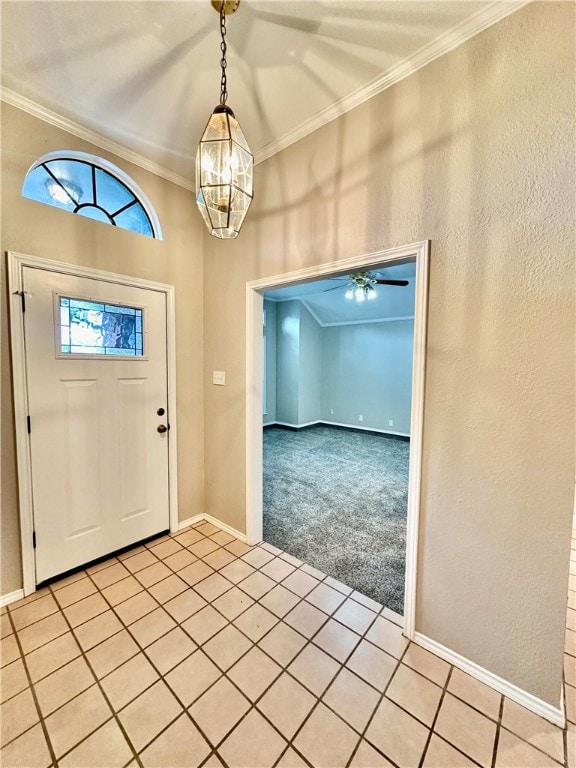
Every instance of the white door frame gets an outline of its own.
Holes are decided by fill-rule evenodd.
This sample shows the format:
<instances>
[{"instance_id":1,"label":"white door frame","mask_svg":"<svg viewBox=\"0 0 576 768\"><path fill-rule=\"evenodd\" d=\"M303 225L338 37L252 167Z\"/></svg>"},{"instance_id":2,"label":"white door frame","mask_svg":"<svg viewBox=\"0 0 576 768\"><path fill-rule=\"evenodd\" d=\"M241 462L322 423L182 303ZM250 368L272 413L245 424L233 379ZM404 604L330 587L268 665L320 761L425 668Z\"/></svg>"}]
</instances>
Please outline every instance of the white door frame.
<instances>
[{"instance_id":1,"label":"white door frame","mask_svg":"<svg viewBox=\"0 0 576 768\"><path fill-rule=\"evenodd\" d=\"M404 634L412 640L415 632L417 564L421 479L427 320L429 241L424 241L380 251L336 262L332 262L292 272L251 281L246 284L246 520L247 543L253 545L262 540L263 526L262 386L262 329L263 291L288 284L295 284L330 275L345 274L355 270L368 269L377 265L390 265L414 257L416 264L415 304L409 471L404 618Z\"/></svg>"},{"instance_id":2,"label":"white door frame","mask_svg":"<svg viewBox=\"0 0 576 768\"><path fill-rule=\"evenodd\" d=\"M169 520L171 533L178 530L176 390L175 331L175 291L174 286L76 265L8 251L8 281L10 297L10 314L17 458L17 469L19 489L19 508L24 596L29 595L36 590L33 538L33 509L32 476L29 436L27 428L28 404L28 393L26 369L24 326L24 317L22 312L23 272L24 267L34 267L48 271L163 292L166 296L168 400L168 412L170 416L170 429L168 433L169 466Z\"/></svg>"}]
</instances>

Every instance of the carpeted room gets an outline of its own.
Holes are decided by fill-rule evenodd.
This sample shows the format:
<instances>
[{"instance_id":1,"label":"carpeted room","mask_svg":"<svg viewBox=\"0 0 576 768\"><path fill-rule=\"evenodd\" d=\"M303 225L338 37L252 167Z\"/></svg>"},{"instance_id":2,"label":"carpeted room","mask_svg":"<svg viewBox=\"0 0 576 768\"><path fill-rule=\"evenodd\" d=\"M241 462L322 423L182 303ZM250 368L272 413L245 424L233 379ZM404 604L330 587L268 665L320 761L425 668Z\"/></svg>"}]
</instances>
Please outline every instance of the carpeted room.
<instances>
[{"instance_id":1,"label":"carpeted room","mask_svg":"<svg viewBox=\"0 0 576 768\"><path fill-rule=\"evenodd\" d=\"M374 283L362 296L348 276L266 291L264 307L264 539L396 612L403 614L404 592L414 311L414 264L405 264L372 271L373 279L401 281L397 284Z\"/></svg>"}]
</instances>

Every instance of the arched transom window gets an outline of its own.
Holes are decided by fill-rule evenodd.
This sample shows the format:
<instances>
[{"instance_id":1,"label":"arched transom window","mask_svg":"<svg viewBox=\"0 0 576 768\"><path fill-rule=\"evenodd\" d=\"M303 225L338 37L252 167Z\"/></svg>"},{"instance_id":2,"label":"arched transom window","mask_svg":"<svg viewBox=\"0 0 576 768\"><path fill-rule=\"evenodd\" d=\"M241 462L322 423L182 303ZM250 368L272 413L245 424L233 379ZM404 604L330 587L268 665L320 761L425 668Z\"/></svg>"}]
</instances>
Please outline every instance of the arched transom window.
<instances>
[{"instance_id":1,"label":"arched transom window","mask_svg":"<svg viewBox=\"0 0 576 768\"><path fill-rule=\"evenodd\" d=\"M130 177L110 162L89 154L72 151L51 152L38 159L27 173L22 190L22 196L71 212L154 238L162 239L162 233L157 216L152 206L142 191Z\"/></svg>"}]
</instances>

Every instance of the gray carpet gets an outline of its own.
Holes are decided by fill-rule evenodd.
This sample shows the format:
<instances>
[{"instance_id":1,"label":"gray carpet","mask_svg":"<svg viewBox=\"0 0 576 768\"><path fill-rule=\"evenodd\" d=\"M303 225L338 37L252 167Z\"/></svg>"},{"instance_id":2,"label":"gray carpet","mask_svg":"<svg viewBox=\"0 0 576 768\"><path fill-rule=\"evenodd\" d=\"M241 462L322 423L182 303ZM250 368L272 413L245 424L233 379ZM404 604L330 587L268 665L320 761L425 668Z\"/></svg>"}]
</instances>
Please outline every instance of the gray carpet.
<instances>
[{"instance_id":1,"label":"gray carpet","mask_svg":"<svg viewBox=\"0 0 576 768\"><path fill-rule=\"evenodd\" d=\"M409 443L374 434L318 426L298 431L273 428L264 429L264 540L299 558L399 613L403 613L409 448Z\"/></svg>"}]
</instances>

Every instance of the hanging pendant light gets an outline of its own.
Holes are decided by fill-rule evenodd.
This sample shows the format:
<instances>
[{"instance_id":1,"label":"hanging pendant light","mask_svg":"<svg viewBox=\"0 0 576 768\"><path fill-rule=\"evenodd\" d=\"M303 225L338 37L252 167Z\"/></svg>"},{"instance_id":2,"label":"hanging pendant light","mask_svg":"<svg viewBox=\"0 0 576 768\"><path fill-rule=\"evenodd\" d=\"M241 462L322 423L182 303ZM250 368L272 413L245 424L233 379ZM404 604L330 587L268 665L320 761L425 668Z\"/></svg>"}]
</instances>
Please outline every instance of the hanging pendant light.
<instances>
[{"instance_id":1,"label":"hanging pendant light","mask_svg":"<svg viewBox=\"0 0 576 768\"><path fill-rule=\"evenodd\" d=\"M237 10L240 0L211 0L211 4L219 11L221 40L221 87L220 102L215 108L208 122L199 144L196 157L196 171L197 203L210 234L221 239L229 239L237 237L253 197L253 156L232 110L227 104L226 55L226 15Z\"/></svg>"}]
</instances>

